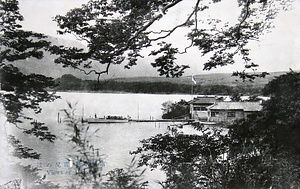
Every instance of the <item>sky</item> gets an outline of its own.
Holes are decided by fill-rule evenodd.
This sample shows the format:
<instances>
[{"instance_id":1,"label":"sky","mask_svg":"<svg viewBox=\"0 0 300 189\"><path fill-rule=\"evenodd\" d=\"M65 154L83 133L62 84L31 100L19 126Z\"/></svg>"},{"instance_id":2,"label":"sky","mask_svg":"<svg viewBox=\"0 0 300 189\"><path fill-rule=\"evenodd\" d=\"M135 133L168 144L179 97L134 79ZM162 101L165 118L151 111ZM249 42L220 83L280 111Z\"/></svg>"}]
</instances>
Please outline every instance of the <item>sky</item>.
<instances>
[{"instance_id":1,"label":"sky","mask_svg":"<svg viewBox=\"0 0 300 189\"><path fill-rule=\"evenodd\" d=\"M290 68L294 70L300 70L300 24L300 0L295 0L293 3L293 8L292 10L280 13L274 22L275 28L269 33L261 37L259 42L252 42L251 45L252 49L251 53L251 57L254 62L260 65L258 71L266 71L270 72L279 71L288 71ZM20 4L20 11L26 20L22 24L24 29L43 33L47 35L56 36L63 38L74 40L76 39L72 36L59 36L56 34L57 26L53 19L54 16L59 14L63 15L69 10L76 7L80 7L81 3L85 3L89 0L19 0ZM188 53L178 58L178 64L189 64L191 68L187 70L185 75L193 75L209 73L226 73L238 70L242 71L243 67L243 63L238 61L235 65L222 67L209 71L203 71L203 63L205 62L206 58L201 57L199 51L196 49L190 49ZM212 16L220 16L230 20L233 17L239 12L235 5L227 2L234 2L231 0L224 0L224 3L213 9ZM165 25L172 24L181 23L182 15L186 15L191 3L196 0L185 0L179 8L174 9L170 17L166 17L163 22ZM141 66L134 67L131 71L136 76L140 75L149 76L157 73L154 69L150 69L149 59L141 60ZM183 38L179 30L171 40L179 46L184 46L189 43ZM120 71L115 74L123 75Z\"/></svg>"}]
</instances>

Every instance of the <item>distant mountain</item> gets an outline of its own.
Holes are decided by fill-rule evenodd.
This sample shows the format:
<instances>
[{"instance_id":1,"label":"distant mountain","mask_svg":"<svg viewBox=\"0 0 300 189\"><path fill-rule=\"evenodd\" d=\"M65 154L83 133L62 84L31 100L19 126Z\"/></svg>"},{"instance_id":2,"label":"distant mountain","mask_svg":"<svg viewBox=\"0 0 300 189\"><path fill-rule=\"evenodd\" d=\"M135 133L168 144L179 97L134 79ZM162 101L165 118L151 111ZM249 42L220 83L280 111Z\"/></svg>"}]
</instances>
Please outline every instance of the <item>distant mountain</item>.
<instances>
[{"instance_id":1,"label":"distant mountain","mask_svg":"<svg viewBox=\"0 0 300 189\"><path fill-rule=\"evenodd\" d=\"M253 85L257 86L262 87L277 76L278 76L283 74L287 72L271 72L270 75L269 75L264 78L258 78L253 81L254 82L247 81L243 82L239 77L233 77L231 73L216 73L199 75L195 75L193 76L196 81L196 85L216 85L237 86L242 86ZM154 77L139 77L119 78L113 79L114 81L119 82L164 82L175 83L179 84L192 85L193 83L191 76L182 76L184 77L176 78Z\"/></svg>"},{"instance_id":2,"label":"distant mountain","mask_svg":"<svg viewBox=\"0 0 300 189\"><path fill-rule=\"evenodd\" d=\"M236 93L246 95L261 95L263 86L275 77L285 73L283 72L278 72L272 73L266 78L259 78L253 82L242 82L237 78L231 77L231 74L210 74L193 76L197 82L195 85L190 76L178 78L150 77L137 77L117 78L99 81L93 80L82 80L70 74L66 74L55 80L58 86L55 90L62 91L82 91L115 92L145 93L160 94L190 94L192 87L194 94L219 95L230 95Z\"/></svg>"},{"instance_id":3,"label":"distant mountain","mask_svg":"<svg viewBox=\"0 0 300 189\"><path fill-rule=\"evenodd\" d=\"M54 61L56 57L55 55L51 55L47 52L44 53L44 58L40 60L33 58L29 58L26 60L21 60L10 63L18 67L22 72L27 74L32 73L42 74L48 76L55 78L58 78L65 74L71 74L79 78L84 79L96 79L97 75L94 74L86 75L82 72L79 71L72 68L63 68L61 64L55 64ZM107 79L112 78L116 76L121 77L133 77L139 75L157 76L159 74L153 69L149 70L150 65L145 59L145 64L141 63L139 66L135 66L129 70L125 69L123 65L111 65L110 67L109 74L103 74L100 79ZM47 40L56 45L61 45L73 47L74 46L80 48L86 48L86 46L78 41L62 39L56 37L48 36ZM104 67L100 67L103 65L98 65L98 69L104 69Z\"/></svg>"},{"instance_id":4,"label":"distant mountain","mask_svg":"<svg viewBox=\"0 0 300 189\"><path fill-rule=\"evenodd\" d=\"M141 62L137 66L133 66L130 70L124 69L123 65L111 65L108 76L105 74L100 77L101 80L112 80L116 82L166 82L178 84L182 84L191 85L192 83L191 76L185 76L178 78L172 78L158 77L158 72L149 64L149 60L147 58ZM19 68L22 72L27 74L32 73L36 73L41 74L55 78L59 78L63 75L70 74L74 76L83 80L93 80L97 78L95 74L87 75L77 70L70 68L63 68L62 65L54 63L55 56L45 52L43 59L39 60L32 58L25 60L16 61L12 63ZM253 85L262 86L272 79L276 76L283 74L285 72L275 72L264 78L259 78L254 81L254 83L247 82L243 82L237 77L231 77L231 73L217 73L198 75L193 76L197 82L197 85L217 85L238 86ZM75 46L79 48L86 48L83 44L77 41L69 40L48 36L47 40L54 44L58 45L71 46Z\"/></svg>"},{"instance_id":5,"label":"distant mountain","mask_svg":"<svg viewBox=\"0 0 300 189\"><path fill-rule=\"evenodd\" d=\"M50 55L50 53L45 51L43 59L39 60L34 58L29 58L25 60L21 60L13 62L12 64L18 67L22 72L26 74L33 73L42 74L51 77L56 78L60 77L64 74L71 74L75 76L81 78L86 79L90 78L83 74L71 68L62 68L62 65L54 63L55 55ZM47 40L56 45L75 46L79 48L84 48L84 45L76 41L68 40L66 40L54 37L48 36Z\"/></svg>"}]
</instances>

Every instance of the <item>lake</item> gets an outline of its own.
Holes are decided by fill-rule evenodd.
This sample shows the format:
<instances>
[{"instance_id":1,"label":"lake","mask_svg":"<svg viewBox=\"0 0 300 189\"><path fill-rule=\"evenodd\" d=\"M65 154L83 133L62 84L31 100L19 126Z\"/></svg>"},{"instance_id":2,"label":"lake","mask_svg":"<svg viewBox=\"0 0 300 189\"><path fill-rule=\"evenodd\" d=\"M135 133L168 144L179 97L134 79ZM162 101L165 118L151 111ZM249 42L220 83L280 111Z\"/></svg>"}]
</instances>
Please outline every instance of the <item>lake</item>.
<instances>
[{"instance_id":1,"label":"lake","mask_svg":"<svg viewBox=\"0 0 300 189\"><path fill-rule=\"evenodd\" d=\"M63 109L67 108L67 101L75 106L78 117L101 117L109 115L125 116L129 116L134 119L160 119L162 115L162 103L168 101L178 102L182 99L187 101L192 99L192 95L171 95L137 94L121 94L99 93L87 93L65 92L59 92L58 94L62 98L52 103L44 103L41 105L43 112L34 118L47 124L52 132L58 137L54 144L45 141L41 141L31 136L26 136L18 130L12 128L7 131L15 134L24 144L29 146L42 154L40 160L26 160L10 159L11 163L21 162L22 165L31 165L40 169L40 175L46 175L46 180L63 185L72 177L66 173L70 168L63 166L67 161L68 155L73 153L70 143L66 140L66 126L63 122L59 124L59 120L64 119ZM96 148L99 148L101 154L105 154L103 169L104 173L115 168L124 168L130 162L133 157L128 153L136 149L140 145L139 141L148 138L157 134L167 132L167 126L172 123L150 123L128 122L130 123L108 124L90 124L90 128L89 132L93 133L96 129L100 129L90 139ZM155 181L164 179L164 174L157 170L153 172L147 170L144 178L150 182L149 188L159 188ZM184 128L189 132L194 132L192 128ZM14 173L18 174L18 170Z\"/></svg>"}]
</instances>

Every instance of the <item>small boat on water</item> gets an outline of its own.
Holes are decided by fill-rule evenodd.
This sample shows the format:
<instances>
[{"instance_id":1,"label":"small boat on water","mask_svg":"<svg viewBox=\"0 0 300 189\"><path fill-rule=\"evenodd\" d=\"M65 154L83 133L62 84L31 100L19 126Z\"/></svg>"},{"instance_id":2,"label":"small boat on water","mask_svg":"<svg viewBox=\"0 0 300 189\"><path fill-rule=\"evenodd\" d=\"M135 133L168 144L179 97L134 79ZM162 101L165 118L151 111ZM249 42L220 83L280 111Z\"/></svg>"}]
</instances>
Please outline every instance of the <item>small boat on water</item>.
<instances>
[{"instance_id":1,"label":"small boat on water","mask_svg":"<svg viewBox=\"0 0 300 189\"><path fill-rule=\"evenodd\" d=\"M88 123L125 123L129 122L128 118L127 118L120 116L106 116L108 117L100 118L88 118L85 120L84 121Z\"/></svg>"}]
</instances>

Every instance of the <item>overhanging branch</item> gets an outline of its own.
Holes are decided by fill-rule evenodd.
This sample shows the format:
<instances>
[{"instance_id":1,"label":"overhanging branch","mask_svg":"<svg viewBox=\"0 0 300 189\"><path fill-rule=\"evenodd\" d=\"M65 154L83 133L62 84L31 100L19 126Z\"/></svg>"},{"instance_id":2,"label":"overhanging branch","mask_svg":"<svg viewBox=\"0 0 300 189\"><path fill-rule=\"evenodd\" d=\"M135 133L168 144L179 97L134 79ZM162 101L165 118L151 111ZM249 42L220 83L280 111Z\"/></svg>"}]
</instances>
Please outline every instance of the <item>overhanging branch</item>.
<instances>
[{"instance_id":1,"label":"overhanging branch","mask_svg":"<svg viewBox=\"0 0 300 189\"><path fill-rule=\"evenodd\" d=\"M197 0L196 4L192 12L185 21L185 22L181 24L174 27L173 29L169 30L162 30L159 32L157 33L168 32L166 35L162 36L152 39L151 40L151 41L155 41L166 38L171 35L174 31L181 27L183 27L187 25L188 25L188 24L191 20L192 16L195 16L195 28L196 30L198 26L197 19L197 13L199 9L199 5L201 0ZM187 49L186 47L185 51L185 53ZM190 48L192 45L191 43Z\"/></svg>"},{"instance_id":2,"label":"overhanging branch","mask_svg":"<svg viewBox=\"0 0 300 189\"><path fill-rule=\"evenodd\" d=\"M145 25L138 30L127 42L126 46L120 49L118 52L122 52L128 50L133 40L137 38L141 33L145 31L158 20L162 18L164 13L165 15L166 13L166 11L177 4L183 0L176 0L178 1L174 1L174 2L169 4L162 8L162 9L163 14L161 14L161 13L156 16L152 19Z\"/></svg>"}]
</instances>

